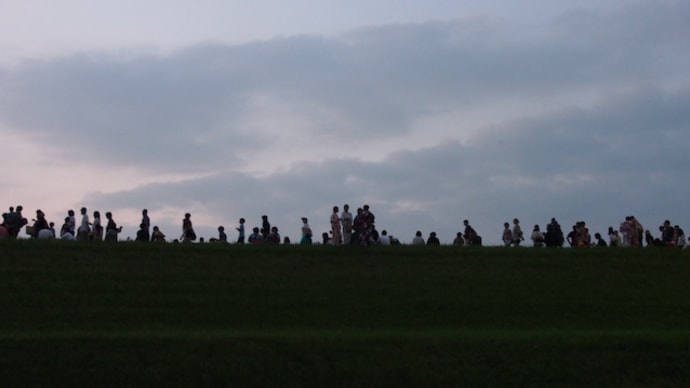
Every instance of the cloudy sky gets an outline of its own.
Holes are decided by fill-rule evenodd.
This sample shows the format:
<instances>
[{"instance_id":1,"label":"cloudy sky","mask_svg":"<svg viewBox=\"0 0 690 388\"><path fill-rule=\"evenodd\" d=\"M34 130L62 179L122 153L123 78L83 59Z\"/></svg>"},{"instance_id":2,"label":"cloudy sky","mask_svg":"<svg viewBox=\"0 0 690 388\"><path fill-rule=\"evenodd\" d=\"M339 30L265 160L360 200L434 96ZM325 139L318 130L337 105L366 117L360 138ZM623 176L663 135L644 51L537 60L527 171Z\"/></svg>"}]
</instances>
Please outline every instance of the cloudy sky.
<instances>
[{"instance_id":1,"label":"cloudy sky","mask_svg":"<svg viewBox=\"0 0 690 388\"><path fill-rule=\"evenodd\" d=\"M332 206L370 204L380 228L408 243L416 230L435 232L448 244L467 218L488 244L499 244L503 222L519 217L525 230L556 217L567 231L575 221L585 220L595 233L632 215L653 231L665 218L690 229L690 152L690 1L531 0L517 1L441 0L306 0L202 1L152 0L0 0L0 126L5 162L0 168L3 206L23 205L29 215L39 207L59 226L68 209L110 210L125 229L121 237L134 236L142 208L148 208L152 219L170 237L179 237L183 213L190 212L199 236L212 237L218 224L232 231L242 216L249 227L258 226L263 213L286 235L298 240L302 216L307 216L318 235L327 229Z\"/></svg>"}]
</instances>

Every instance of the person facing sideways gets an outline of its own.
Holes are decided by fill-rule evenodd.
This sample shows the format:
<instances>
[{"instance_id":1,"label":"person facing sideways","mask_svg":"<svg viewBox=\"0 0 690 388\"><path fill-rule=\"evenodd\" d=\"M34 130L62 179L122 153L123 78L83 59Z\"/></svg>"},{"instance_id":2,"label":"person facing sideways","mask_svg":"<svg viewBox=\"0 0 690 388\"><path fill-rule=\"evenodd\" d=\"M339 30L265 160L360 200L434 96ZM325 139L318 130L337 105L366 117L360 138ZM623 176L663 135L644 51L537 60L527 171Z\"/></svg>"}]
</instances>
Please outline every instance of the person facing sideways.
<instances>
[{"instance_id":1,"label":"person facing sideways","mask_svg":"<svg viewBox=\"0 0 690 388\"><path fill-rule=\"evenodd\" d=\"M93 216L94 217L92 227L93 225L92 235L92 239L95 241L102 241L103 239L103 231L104 233L103 227L101 221L101 216L99 211L94 211Z\"/></svg>"},{"instance_id":2,"label":"person facing sideways","mask_svg":"<svg viewBox=\"0 0 690 388\"><path fill-rule=\"evenodd\" d=\"M271 231L268 236L266 242L269 244L275 245L279 245L281 241L281 239L278 228L274 225L271 229Z\"/></svg>"},{"instance_id":3,"label":"person facing sideways","mask_svg":"<svg viewBox=\"0 0 690 388\"><path fill-rule=\"evenodd\" d=\"M458 232L457 231L456 236L453 241L453 245L456 246L463 246L465 245L465 241L463 237L462 232Z\"/></svg>"},{"instance_id":4,"label":"person facing sideways","mask_svg":"<svg viewBox=\"0 0 690 388\"><path fill-rule=\"evenodd\" d=\"M322 235L322 244L325 245L333 245L333 241L328 232L323 232Z\"/></svg>"},{"instance_id":5,"label":"person facing sideways","mask_svg":"<svg viewBox=\"0 0 690 388\"><path fill-rule=\"evenodd\" d=\"M33 233L30 235L34 238L38 238L41 231L46 230L50 232L49 225L42 210L38 209L36 212L36 218L33 225ZM50 234L52 235L52 231Z\"/></svg>"},{"instance_id":6,"label":"person facing sideways","mask_svg":"<svg viewBox=\"0 0 690 388\"><path fill-rule=\"evenodd\" d=\"M112 216L112 212L106 212L106 216L107 222L105 230L105 241L110 241L114 242L118 241L118 234L122 231L122 227L118 228Z\"/></svg>"},{"instance_id":7,"label":"person facing sideways","mask_svg":"<svg viewBox=\"0 0 690 388\"><path fill-rule=\"evenodd\" d=\"M386 229L382 230L381 234L377 242L380 245L388 246L391 245L391 240L386 230L384 230Z\"/></svg>"},{"instance_id":8,"label":"person facing sideways","mask_svg":"<svg viewBox=\"0 0 690 388\"><path fill-rule=\"evenodd\" d=\"M65 219L60 231L60 238L63 240L74 240L75 238L70 229L70 219L68 215Z\"/></svg>"},{"instance_id":9,"label":"person facing sideways","mask_svg":"<svg viewBox=\"0 0 690 388\"><path fill-rule=\"evenodd\" d=\"M352 239L353 217L349 210L349 205L345 204L343 207L343 211L340 216L342 228L342 236L344 245L350 245Z\"/></svg>"},{"instance_id":10,"label":"person facing sideways","mask_svg":"<svg viewBox=\"0 0 690 388\"><path fill-rule=\"evenodd\" d=\"M509 222L505 222L504 224L504 228L502 236L502 240L504 244L505 247L510 247L513 241L513 237Z\"/></svg>"},{"instance_id":11,"label":"person facing sideways","mask_svg":"<svg viewBox=\"0 0 690 388\"><path fill-rule=\"evenodd\" d=\"M436 232L431 232L426 242L426 245L431 245L436 246L440 245L440 242L437 236Z\"/></svg>"},{"instance_id":12,"label":"person facing sideways","mask_svg":"<svg viewBox=\"0 0 690 388\"><path fill-rule=\"evenodd\" d=\"M644 233L644 238L646 246L654 246L655 244L655 240L649 229L646 229Z\"/></svg>"},{"instance_id":13,"label":"person facing sideways","mask_svg":"<svg viewBox=\"0 0 690 388\"><path fill-rule=\"evenodd\" d=\"M89 219L86 207L82 207L80 210L81 217L82 216L79 228L77 230L77 240L82 241L88 241L91 231Z\"/></svg>"},{"instance_id":14,"label":"person facing sideways","mask_svg":"<svg viewBox=\"0 0 690 388\"><path fill-rule=\"evenodd\" d=\"M138 231L137 230L135 241L140 242L149 242L149 239L148 234L146 230L146 224L142 222Z\"/></svg>"},{"instance_id":15,"label":"person facing sideways","mask_svg":"<svg viewBox=\"0 0 690 388\"><path fill-rule=\"evenodd\" d=\"M70 233L71 233L73 237L76 237L76 232L75 234L76 228L76 223L75 214L74 210L69 209L71 210L68 210L69 226Z\"/></svg>"},{"instance_id":16,"label":"person facing sideways","mask_svg":"<svg viewBox=\"0 0 690 388\"><path fill-rule=\"evenodd\" d=\"M676 247L681 248L681 249L685 247L685 235L683 230L679 225L675 225L674 228L674 239L676 242Z\"/></svg>"},{"instance_id":17,"label":"person facing sideways","mask_svg":"<svg viewBox=\"0 0 690 388\"><path fill-rule=\"evenodd\" d=\"M513 245L517 248L524 239L523 233L521 227L517 218L516 217L513 221L513 231L512 229Z\"/></svg>"},{"instance_id":18,"label":"person facing sideways","mask_svg":"<svg viewBox=\"0 0 690 388\"><path fill-rule=\"evenodd\" d=\"M264 240L267 240L269 233L270 235L271 226L269 221L267 215L263 215L262 218L262 224L261 233Z\"/></svg>"},{"instance_id":19,"label":"person facing sideways","mask_svg":"<svg viewBox=\"0 0 690 388\"><path fill-rule=\"evenodd\" d=\"M196 240L197 237L195 232L193 226L191 219L191 213L186 213L183 219L182 228L182 242L188 242Z\"/></svg>"},{"instance_id":20,"label":"person facing sideways","mask_svg":"<svg viewBox=\"0 0 690 388\"><path fill-rule=\"evenodd\" d=\"M308 223L308 219L306 217L302 217L302 219L301 219L303 223L301 230L301 237L302 235L300 242L301 245L311 245L312 243L312 238L313 234L311 229Z\"/></svg>"},{"instance_id":21,"label":"person facing sideways","mask_svg":"<svg viewBox=\"0 0 690 388\"><path fill-rule=\"evenodd\" d=\"M333 241L333 245L341 245L341 230L342 226L341 224L341 220L339 216L339 209L337 206L333 206L333 211L330 217L331 230L333 237L332 236Z\"/></svg>"},{"instance_id":22,"label":"person facing sideways","mask_svg":"<svg viewBox=\"0 0 690 388\"><path fill-rule=\"evenodd\" d=\"M597 232L598 233L595 233L596 246L599 247L607 247L607 245L606 241L602 238L601 234Z\"/></svg>"},{"instance_id":23,"label":"person facing sideways","mask_svg":"<svg viewBox=\"0 0 690 388\"><path fill-rule=\"evenodd\" d=\"M144 232L146 240L147 241L151 240L150 239L150 220L147 209L143 209L142 212L142 218L141 222L144 226Z\"/></svg>"},{"instance_id":24,"label":"person facing sideways","mask_svg":"<svg viewBox=\"0 0 690 388\"><path fill-rule=\"evenodd\" d=\"M260 232L259 228L258 227L254 227L251 234L249 235L248 240L249 244L258 245L262 243L263 241L263 236Z\"/></svg>"},{"instance_id":25,"label":"person facing sideways","mask_svg":"<svg viewBox=\"0 0 690 388\"><path fill-rule=\"evenodd\" d=\"M417 231L415 234L415 236L412 241L412 244L415 245L425 245L425 241L423 237L422 238L422 233L421 231Z\"/></svg>"},{"instance_id":26,"label":"person facing sideways","mask_svg":"<svg viewBox=\"0 0 690 388\"><path fill-rule=\"evenodd\" d=\"M238 232L238 235L237 244L242 245L245 243L245 228L244 223L245 225L245 219L240 217L239 222L239 226L235 228Z\"/></svg>"},{"instance_id":27,"label":"person facing sideways","mask_svg":"<svg viewBox=\"0 0 690 388\"><path fill-rule=\"evenodd\" d=\"M540 229L539 225L534 225L534 227L531 235L531 239L533 243L533 246L539 248L543 247L545 242L545 238L544 234L540 231Z\"/></svg>"},{"instance_id":28,"label":"person facing sideways","mask_svg":"<svg viewBox=\"0 0 690 388\"><path fill-rule=\"evenodd\" d=\"M227 236L225 232L224 231L224 226L220 226L217 228L218 232L218 238L210 238L209 242L214 243L227 243Z\"/></svg>"},{"instance_id":29,"label":"person facing sideways","mask_svg":"<svg viewBox=\"0 0 690 388\"><path fill-rule=\"evenodd\" d=\"M154 226L153 229L151 236L151 242L165 242L165 237L166 237L160 230L158 226Z\"/></svg>"},{"instance_id":30,"label":"person facing sideways","mask_svg":"<svg viewBox=\"0 0 690 388\"><path fill-rule=\"evenodd\" d=\"M481 236L479 236L472 226L469 223L469 222L466 218L463 222L465 228L464 233L464 237L467 242L470 246L482 246L482 241Z\"/></svg>"}]
</instances>

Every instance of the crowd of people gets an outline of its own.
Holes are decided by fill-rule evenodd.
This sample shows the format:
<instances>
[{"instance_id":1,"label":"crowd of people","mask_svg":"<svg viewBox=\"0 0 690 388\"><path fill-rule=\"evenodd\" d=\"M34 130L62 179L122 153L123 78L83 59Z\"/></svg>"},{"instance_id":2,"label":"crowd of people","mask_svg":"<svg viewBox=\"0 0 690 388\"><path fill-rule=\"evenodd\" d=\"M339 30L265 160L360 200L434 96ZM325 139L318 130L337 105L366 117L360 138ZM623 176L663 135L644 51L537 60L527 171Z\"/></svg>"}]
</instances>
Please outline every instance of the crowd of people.
<instances>
[{"instance_id":1,"label":"crowd of people","mask_svg":"<svg viewBox=\"0 0 690 388\"><path fill-rule=\"evenodd\" d=\"M682 228L666 219L658 229L658 237L654 237L650 229L645 229L634 216L627 216L618 228L608 227L608 240L597 232L592 235L584 221L576 222L569 233L564 234L559 223L553 217L543 232L539 225L535 225L528 237L533 247L563 247L566 243L572 248L603 247L686 247L686 236ZM61 227L57 229L54 222L48 222L43 211L39 209L30 223L24 215L22 206L16 206L3 213L0 228L0 238L16 239L23 227L27 236L34 239L55 239L85 241L118 241L123 227L117 225L111 212L105 212L105 228L102 222L100 212L94 211L91 218L86 207L80 208L80 221L78 225L74 210L68 210ZM308 218L302 217L300 245L320 244L337 246L346 245L368 246L373 245L400 245L400 240L384 230L377 231L375 216L367 204L357 209L354 215L350 212L349 204L345 204L342 211L335 205L329 219L330 231L322 233L320 241L315 241ZM250 235L245 235L245 218L240 218L238 223L236 244L268 245L291 244L289 237L282 238L277 227L271 225L267 215L262 215L260 227L253 227ZM141 221L134 241L160 243L169 241L159 227L151 224L147 208L141 211ZM519 219L515 218L512 223L504 222L501 240L505 247L518 247L526 243L527 238L521 227ZM482 238L467 220L463 220L464 231L457 233L453 241L454 246L482 246ZM171 242L188 242L197 241L197 236L193 226L190 213L186 213L182 221L182 232L179 238L173 238ZM437 235L431 231L425 240L421 231L417 231L412 240L412 245L441 245ZM218 226L218 236L208 239L212 243L229 243L224 226ZM203 238L198 238L199 242L204 242Z\"/></svg>"}]
</instances>

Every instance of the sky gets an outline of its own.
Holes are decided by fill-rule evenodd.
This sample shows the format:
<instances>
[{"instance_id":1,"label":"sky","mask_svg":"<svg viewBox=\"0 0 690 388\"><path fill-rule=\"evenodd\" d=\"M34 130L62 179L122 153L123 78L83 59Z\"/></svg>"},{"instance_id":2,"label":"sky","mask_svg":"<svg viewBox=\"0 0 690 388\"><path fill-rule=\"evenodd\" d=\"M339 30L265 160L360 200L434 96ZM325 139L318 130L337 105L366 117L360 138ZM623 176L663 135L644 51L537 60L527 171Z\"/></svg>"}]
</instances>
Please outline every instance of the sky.
<instances>
[{"instance_id":1,"label":"sky","mask_svg":"<svg viewBox=\"0 0 690 388\"><path fill-rule=\"evenodd\" d=\"M690 229L690 152L690 1L588 1L351 0L231 1L0 0L0 133L5 161L0 167L1 200L5 207L22 205L29 219L39 207L59 228L69 208L109 211L124 229L121 238L134 237L144 208L169 239L180 237L183 214L189 212L198 235L209 239L222 224L233 240L240 216L249 229L260 224L262 214L294 242L300 238L301 217L307 216L317 236L328 230L332 207L370 205L378 227L408 244L417 230L437 233L442 243L450 243L467 218L488 245L499 245L504 222L519 218L525 232L556 217L566 233L576 221L585 220L591 231L603 233L632 214L655 234L663 219Z\"/></svg>"}]
</instances>

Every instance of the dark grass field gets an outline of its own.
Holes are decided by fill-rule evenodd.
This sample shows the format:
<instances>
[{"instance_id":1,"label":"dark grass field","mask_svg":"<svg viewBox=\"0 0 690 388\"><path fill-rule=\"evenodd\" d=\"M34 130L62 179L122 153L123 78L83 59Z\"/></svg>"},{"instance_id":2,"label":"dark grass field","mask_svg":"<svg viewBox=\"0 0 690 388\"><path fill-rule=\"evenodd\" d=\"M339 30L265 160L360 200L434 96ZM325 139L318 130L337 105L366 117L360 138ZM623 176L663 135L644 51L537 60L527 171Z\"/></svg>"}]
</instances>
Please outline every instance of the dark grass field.
<instances>
[{"instance_id":1,"label":"dark grass field","mask_svg":"<svg viewBox=\"0 0 690 388\"><path fill-rule=\"evenodd\" d=\"M100 244L3 240L0 244L0 383L4 386L426 386L690 386L690 252L668 249L625 249L553 250L400 246L358 249L311 246L268 247L204 245Z\"/></svg>"}]
</instances>

